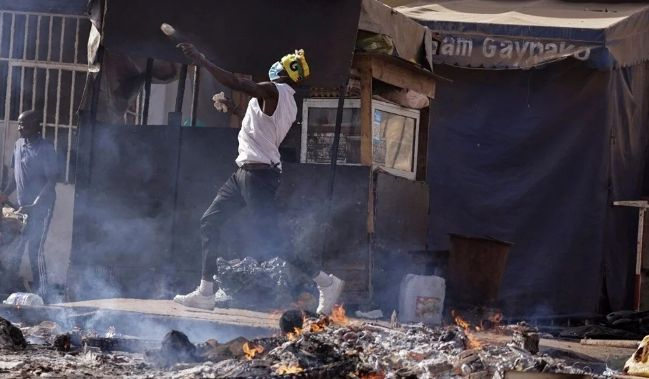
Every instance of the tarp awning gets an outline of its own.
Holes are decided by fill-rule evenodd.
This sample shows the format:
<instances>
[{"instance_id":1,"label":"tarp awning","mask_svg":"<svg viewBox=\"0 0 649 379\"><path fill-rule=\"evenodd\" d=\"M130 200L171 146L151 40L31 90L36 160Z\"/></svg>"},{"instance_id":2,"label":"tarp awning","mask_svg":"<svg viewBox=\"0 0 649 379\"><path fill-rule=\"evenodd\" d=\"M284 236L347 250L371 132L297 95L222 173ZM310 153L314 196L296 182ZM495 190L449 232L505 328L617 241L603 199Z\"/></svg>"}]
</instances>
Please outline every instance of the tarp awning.
<instances>
[{"instance_id":1,"label":"tarp awning","mask_svg":"<svg viewBox=\"0 0 649 379\"><path fill-rule=\"evenodd\" d=\"M586 61L592 66L602 69L624 66L631 66L649 59L649 3L591 3L554 0L510 1L451 0L433 1L419 0L413 1L387 0L388 5L397 6L396 10L428 26L437 36L438 44L434 62L465 67L514 69L527 68L570 57Z\"/></svg>"}]
</instances>

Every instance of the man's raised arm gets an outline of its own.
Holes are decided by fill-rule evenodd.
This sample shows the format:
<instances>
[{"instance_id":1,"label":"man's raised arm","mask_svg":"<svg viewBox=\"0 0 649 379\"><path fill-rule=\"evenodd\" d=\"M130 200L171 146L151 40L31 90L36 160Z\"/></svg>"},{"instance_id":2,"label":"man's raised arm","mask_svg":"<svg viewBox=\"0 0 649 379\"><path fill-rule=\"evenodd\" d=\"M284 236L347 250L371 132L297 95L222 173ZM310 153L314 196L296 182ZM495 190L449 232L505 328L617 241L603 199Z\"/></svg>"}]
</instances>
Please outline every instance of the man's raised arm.
<instances>
[{"instance_id":1,"label":"man's raised arm","mask_svg":"<svg viewBox=\"0 0 649 379\"><path fill-rule=\"evenodd\" d=\"M238 77L232 73L217 66L208 60L203 54L199 52L193 44L187 43L181 43L178 46L188 58L190 58L197 65L207 69L217 81L233 90L239 91L260 99L277 99L278 95L276 87L271 83L257 83L249 79Z\"/></svg>"}]
</instances>

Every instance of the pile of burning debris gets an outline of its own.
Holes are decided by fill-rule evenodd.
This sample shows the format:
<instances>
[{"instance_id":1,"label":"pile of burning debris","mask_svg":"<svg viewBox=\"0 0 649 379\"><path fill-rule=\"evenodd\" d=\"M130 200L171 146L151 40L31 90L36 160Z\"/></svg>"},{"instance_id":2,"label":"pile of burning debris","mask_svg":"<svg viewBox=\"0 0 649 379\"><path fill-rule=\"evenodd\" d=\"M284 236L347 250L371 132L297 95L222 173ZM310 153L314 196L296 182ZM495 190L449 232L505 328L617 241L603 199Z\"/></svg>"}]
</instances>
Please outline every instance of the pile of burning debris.
<instances>
[{"instance_id":1,"label":"pile of burning debris","mask_svg":"<svg viewBox=\"0 0 649 379\"><path fill-rule=\"evenodd\" d=\"M285 333L279 336L248 340L242 337L226 343L210 340L194 346L182 332L172 331L153 349L153 343L121 336L111 330L105 336L78 330L62 334L55 323L46 323L22 330L30 344L25 343L19 330L7 323L0 328L0 340L3 354L0 363L0 374L18 377L39 374L48 376L95 374L141 377L166 377L263 378L284 377L307 378L445 378L458 377L481 378L504 378L507 371L584 374L599 376L604 375L584 365L570 364L564 360L538 354L539 335L534 329L522 324L509 327L498 327L503 331L509 331L513 337L509 343L490 343L482 341L474 334L475 328L455 314L456 325L432 328L422 325L400 325L394 320L390 323L372 323L348 320L342 307L337 307L330 317L319 317L298 311L289 311L284 314L280 324ZM142 354L115 350L147 352Z\"/></svg>"}]
</instances>

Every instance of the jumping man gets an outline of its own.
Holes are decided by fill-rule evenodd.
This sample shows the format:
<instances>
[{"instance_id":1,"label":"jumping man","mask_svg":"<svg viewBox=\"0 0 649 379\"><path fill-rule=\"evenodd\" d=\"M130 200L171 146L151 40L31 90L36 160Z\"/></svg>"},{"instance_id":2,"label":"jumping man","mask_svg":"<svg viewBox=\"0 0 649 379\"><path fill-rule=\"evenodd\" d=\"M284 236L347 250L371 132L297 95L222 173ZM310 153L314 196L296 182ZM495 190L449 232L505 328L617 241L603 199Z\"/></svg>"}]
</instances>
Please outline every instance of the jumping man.
<instances>
[{"instance_id":1,"label":"jumping man","mask_svg":"<svg viewBox=\"0 0 649 379\"><path fill-rule=\"evenodd\" d=\"M275 195L279 186L282 168L279 147L295 120L297 112L294 87L309 76L309 68L303 50L287 55L272 65L269 71L270 82L257 83L251 80L239 77L213 64L191 44L183 43L177 46L196 64L208 70L217 81L233 90L251 95L238 137L238 155L236 162L238 168L218 191L215 198L201 218L202 264L202 279L197 289L186 295L177 295L173 300L188 307L213 309L215 305L213 276L216 272L216 265L219 231L227 219L244 207L249 207L255 219L248 221L263 231L275 230L277 209ZM335 276L319 270L313 262L291 252L285 256L286 260L312 277L319 290L318 313L329 314L341 293L345 282ZM272 232L267 235L267 247L270 251L279 252L281 243ZM238 257L223 257L229 259Z\"/></svg>"}]
</instances>

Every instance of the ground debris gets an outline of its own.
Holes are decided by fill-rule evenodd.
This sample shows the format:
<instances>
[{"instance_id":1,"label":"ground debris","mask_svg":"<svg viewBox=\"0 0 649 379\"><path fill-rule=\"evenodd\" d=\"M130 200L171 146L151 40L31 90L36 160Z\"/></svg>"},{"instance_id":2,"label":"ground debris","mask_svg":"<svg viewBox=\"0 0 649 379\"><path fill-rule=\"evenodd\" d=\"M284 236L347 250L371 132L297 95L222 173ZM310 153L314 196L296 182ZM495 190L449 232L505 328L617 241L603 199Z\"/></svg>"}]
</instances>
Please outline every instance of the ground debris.
<instances>
[{"instance_id":1,"label":"ground debris","mask_svg":"<svg viewBox=\"0 0 649 379\"><path fill-rule=\"evenodd\" d=\"M90 346L76 347L73 336L80 336L86 341L124 338L114 330L108 334L100 334L88 331L73 331L55 337L57 350L50 345L28 345L25 350L3 352L0 362L0 376L16 377L45 376L95 376L149 378L357 378L503 378L507 371L586 374L603 377L605 373L546 354L534 354L512 343L482 341L469 330L456 326L430 327L419 324L393 327L386 324L345 320L341 321L326 317L313 317L305 313L300 328L295 327L292 333L270 337L251 339L239 338L223 343L211 339L195 345L182 332L172 331L167 334L158 349L145 354L118 351ZM31 328L34 333L43 328Z\"/></svg>"},{"instance_id":2,"label":"ground debris","mask_svg":"<svg viewBox=\"0 0 649 379\"><path fill-rule=\"evenodd\" d=\"M173 330L166 334L162 342L160 350L147 352L146 357L153 363L162 367L170 367L179 363L191 363L200 362L201 358L198 356L196 346L190 342L188 338L184 333L174 330Z\"/></svg>"},{"instance_id":3,"label":"ground debris","mask_svg":"<svg viewBox=\"0 0 649 379\"><path fill-rule=\"evenodd\" d=\"M521 322L514 327L514 331L513 335L512 344L517 347L525 350L533 354L537 354L539 351L539 346L540 338L539 334L538 329L532 327L523 322Z\"/></svg>"},{"instance_id":4,"label":"ground debris","mask_svg":"<svg viewBox=\"0 0 649 379\"><path fill-rule=\"evenodd\" d=\"M24 349L27 345L26 341L21 330L17 327L7 320L0 318L0 349L9 349L13 350L20 349Z\"/></svg>"}]
</instances>

